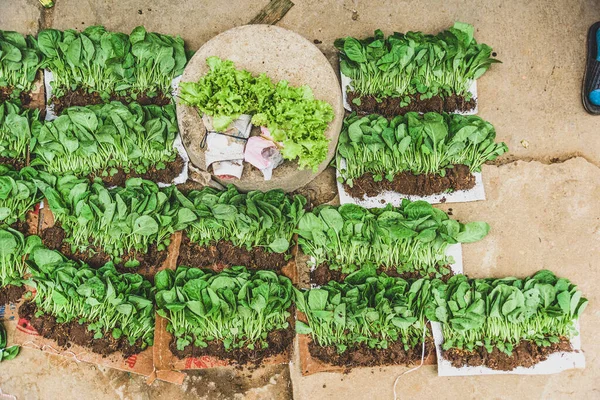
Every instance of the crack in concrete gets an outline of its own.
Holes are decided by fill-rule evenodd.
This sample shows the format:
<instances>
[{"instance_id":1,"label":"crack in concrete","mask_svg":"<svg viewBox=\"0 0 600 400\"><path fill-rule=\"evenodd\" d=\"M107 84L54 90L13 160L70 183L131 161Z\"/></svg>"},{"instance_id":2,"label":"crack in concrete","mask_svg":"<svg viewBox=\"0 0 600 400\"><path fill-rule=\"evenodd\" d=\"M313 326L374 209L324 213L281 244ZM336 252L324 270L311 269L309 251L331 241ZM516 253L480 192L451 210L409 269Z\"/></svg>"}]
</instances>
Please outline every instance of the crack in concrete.
<instances>
[{"instance_id":1,"label":"crack in concrete","mask_svg":"<svg viewBox=\"0 0 600 400\"><path fill-rule=\"evenodd\" d=\"M529 162L538 162L545 165L560 164L576 158L581 158L590 164L596 167L596 168L600 168L600 163L596 161L592 160L587 156L580 152L573 152L562 155L556 156L530 157L524 157L508 156L492 162L489 162L488 165L492 165L498 167L518 162L518 161Z\"/></svg>"},{"instance_id":2,"label":"crack in concrete","mask_svg":"<svg viewBox=\"0 0 600 400\"><path fill-rule=\"evenodd\" d=\"M38 32L42 30L47 29L51 27L53 22L53 17L54 7L50 8L41 7L40 13L40 17L38 21Z\"/></svg>"}]
</instances>

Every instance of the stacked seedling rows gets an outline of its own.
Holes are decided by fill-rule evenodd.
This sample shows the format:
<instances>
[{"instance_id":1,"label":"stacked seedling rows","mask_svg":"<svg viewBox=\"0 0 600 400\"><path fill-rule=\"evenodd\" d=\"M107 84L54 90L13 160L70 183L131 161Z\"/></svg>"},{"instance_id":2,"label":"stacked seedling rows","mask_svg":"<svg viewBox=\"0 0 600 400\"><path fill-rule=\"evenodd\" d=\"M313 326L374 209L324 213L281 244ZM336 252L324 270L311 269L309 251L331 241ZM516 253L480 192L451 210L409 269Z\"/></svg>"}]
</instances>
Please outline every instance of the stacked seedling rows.
<instances>
[{"instance_id":1,"label":"stacked seedling rows","mask_svg":"<svg viewBox=\"0 0 600 400\"><path fill-rule=\"evenodd\" d=\"M192 211L179 206L175 186L159 190L157 182L171 182L184 168L174 144L178 129L172 92L172 81L182 73L187 60L182 39L148 32L141 26L126 34L107 31L96 25L81 32L74 31L43 30L35 38L12 32L0 32L0 176L0 212L2 247L0 302L4 304L19 299L25 291L24 284L35 289L35 297L21 306L19 313L44 337L55 340L63 346L71 342L105 355L118 351L125 357L138 353L153 343L155 321L154 286L151 279L165 254L171 234L196 218ZM48 89L47 106L33 101L33 91L41 87L44 80ZM38 205L45 198L44 214L38 213Z\"/></svg>"},{"instance_id":2,"label":"stacked seedling rows","mask_svg":"<svg viewBox=\"0 0 600 400\"><path fill-rule=\"evenodd\" d=\"M338 143L335 163L342 207L320 206L304 214L298 225L299 243L303 252L310 256L312 289L297 293L298 330L303 373L338 370L353 367L429 362L435 346L439 345L438 355L458 369L465 366L510 371L518 367L532 367L555 353L573 351L570 340L578 335L576 322L587 302L573 284L546 271L524 279L507 278L470 280L463 275L459 252L452 252L461 244L479 241L488 234L490 227L484 222L460 223L428 203L446 201L445 195L459 193L459 202L469 199L469 191L474 191L483 165L508 151L506 144L496 142L496 132L492 125L477 115L476 81L495 61L490 46L475 42L473 26L457 22L452 28L437 35L427 35L419 32L395 33L387 37L379 29L368 39L344 38L334 42L340 53L340 69L345 106L352 113L346 117ZM430 321L441 337L435 344ZM358 204L371 204L379 208L365 209Z\"/></svg>"},{"instance_id":3,"label":"stacked seedling rows","mask_svg":"<svg viewBox=\"0 0 600 400\"><path fill-rule=\"evenodd\" d=\"M477 365L504 370L531 366L558 351L571 351L570 340L577 335L576 322L588 302L574 284L545 270L529 278L469 279L462 274L459 245L481 241L491 229L486 222L459 222L425 200L404 201L370 209L355 204L310 206L303 196L285 194L282 190L240 192L234 187L185 191L171 183L184 167L175 147L178 130L171 83L182 72L187 60L181 39L135 29L128 35L90 26L84 32L44 30L36 38L0 31L0 305L23 298L27 286L34 289L19 312L41 335L63 346L73 343L103 355L117 352L128 358L154 344L155 331L167 339L155 345L175 360L206 356L240 364L289 361L296 331L299 336L301 361L316 360L326 369L418 363L433 353L434 343L430 322L438 323L443 334L442 356L456 366ZM496 143L494 126L477 116L450 114L475 108L472 85L495 61L488 46L475 42L471 25L459 24L435 36L411 32L386 37L378 30L373 38L337 40L346 95L353 112L346 118L338 145L336 163L340 183L353 197L374 196L384 191L422 196L472 188L483 164L508 151L504 143ZM284 157L312 169L322 161L327 142L322 134L333 117L330 106L314 99L308 86L296 88L236 69L231 61L209 58L210 72L198 82L183 83L182 101L211 116L216 124L226 126L242 113L253 113L258 124L268 126L276 141L289 142ZM47 109L27 108L42 68L53 92ZM296 260L298 248L309 257L311 289L299 290ZM45 207L39 218L38 205L43 199ZM0 331L0 361L4 343Z\"/></svg>"}]
</instances>

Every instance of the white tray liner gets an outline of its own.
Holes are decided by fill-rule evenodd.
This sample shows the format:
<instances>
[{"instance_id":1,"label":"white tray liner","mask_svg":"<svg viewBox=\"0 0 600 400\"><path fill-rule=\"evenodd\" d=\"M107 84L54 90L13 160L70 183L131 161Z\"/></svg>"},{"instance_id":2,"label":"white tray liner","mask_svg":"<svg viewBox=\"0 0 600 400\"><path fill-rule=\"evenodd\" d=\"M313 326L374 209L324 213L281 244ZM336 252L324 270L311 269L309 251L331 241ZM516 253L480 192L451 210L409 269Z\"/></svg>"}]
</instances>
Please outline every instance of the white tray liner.
<instances>
[{"instance_id":1,"label":"white tray liner","mask_svg":"<svg viewBox=\"0 0 600 400\"><path fill-rule=\"evenodd\" d=\"M578 334L570 340L574 352L559 352L551 354L548 359L537 364L529 368L518 367L511 371L501 371L492 369L484 366L474 367L467 366L459 368L453 367L450 361L443 358L442 353L442 345L444 341L442 329L442 324L438 322L431 322L432 329L436 351L438 367L438 376L464 376L487 375L542 375L553 374L572 369L581 369L585 368L585 356L581 349L581 342L579 321L576 321L576 329Z\"/></svg>"},{"instance_id":2,"label":"white tray liner","mask_svg":"<svg viewBox=\"0 0 600 400\"><path fill-rule=\"evenodd\" d=\"M455 274L463 274L464 268L463 270L462 247L460 243L448 245L446 249L446 255L453 257L454 261L450 266L451 271ZM311 273L317 268L315 264L316 260L312 255L308 263ZM309 288L317 288L321 286L311 283Z\"/></svg>"},{"instance_id":3,"label":"white tray liner","mask_svg":"<svg viewBox=\"0 0 600 400\"><path fill-rule=\"evenodd\" d=\"M342 73L340 68L340 73L341 81L343 102L344 108L348 111L352 112L352 108L348 102L347 95L347 90L349 89L353 90L352 79L346 76ZM472 98L476 99L476 104L474 109L465 112L461 112L457 110L452 114L469 115L474 115L478 113L478 108L477 81L473 80L469 88L469 92L472 94Z\"/></svg>"},{"instance_id":4,"label":"white tray liner","mask_svg":"<svg viewBox=\"0 0 600 400\"><path fill-rule=\"evenodd\" d=\"M478 173L473 173L475 180L475 186L468 190L455 191L450 193L444 193L427 196L405 195L391 191L385 191L374 197L369 197L365 194L362 199L353 197L346 191L343 184L336 180L340 204L354 204L369 208L382 208L387 204L391 204L397 207L401 205L403 199L407 199L412 201L421 200L427 201L431 204L450 203L456 203L478 201L486 199L482 175L479 171ZM346 160L342 158L339 165L342 169L346 168ZM336 178L341 177L340 171L336 168Z\"/></svg>"},{"instance_id":5,"label":"white tray liner","mask_svg":"<svg viewBox=\"0 0 600 400\"><path fill-rule=\"evenodd\" d=\"M189 174L189 157L183 145L180 133L178 132L173 144L179 155L183 160L184 163L182 171L178 176L174 178L172 182L157 182L159 187L165 187L173 185L182 184L187 181ZM49 103L49 101L52 96L52 87L50 83L53 81L53 75L51 71L47 69L44 69L44 80L46 103L46 112L45 121L51 121L57 118L57 116L54 112L54 105ZM171 94L175 97L179 90L179 83L181 80L181 74L173 79L171 83L172 90Z\"/></svg>"}]
</instances>

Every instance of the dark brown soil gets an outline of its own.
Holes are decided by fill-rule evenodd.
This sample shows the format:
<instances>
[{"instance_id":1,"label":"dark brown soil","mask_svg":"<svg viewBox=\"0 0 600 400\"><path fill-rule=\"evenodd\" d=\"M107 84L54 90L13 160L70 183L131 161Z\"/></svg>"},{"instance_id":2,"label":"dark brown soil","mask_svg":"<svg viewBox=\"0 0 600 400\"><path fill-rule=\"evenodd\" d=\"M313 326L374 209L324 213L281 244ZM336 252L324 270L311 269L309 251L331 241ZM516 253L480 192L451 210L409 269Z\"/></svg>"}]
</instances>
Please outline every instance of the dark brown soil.
<instances>
[{"instance_id":1,"label":"dark brown soil","mask_svg":"<svg viewBox=\"0 0 600 400\"><path fill-rule=\"evenodd\" d=\"M11 101L11 95L13 91L13 88L5 87L0 87L0 104L6 101ZM32 101L30 92L21 92L19 95L19 99L22 106L27 106Z\"/></svg>"},{"instance_id":2,"label":"dark brown soil","mask_svg":"<svg viewBox=\"0 0 600 400\"><path fill-rule=\"evenodd\" d=\"M19 159L14 159L6 157L0 157L0 164L3 164L12 166L15 170L19 170L26 166L26 164L25 160Z\"/></svg>"},{"instance_id":3,"label":"dark brown soil","mask_svg":"<svg viewBox=\"0 0 600 400\"><path fill-rule=\"evenodd\" d=\"M71 244L64 242L65 234L64 230L59 226L56 225L45 229L40 234L44 245L50 249L59 251L69 259L84 262L93 268L99 268L108 262L112 260L111 255L98 248L97 246L90 245L87 251L81 252L78 249L74 254L71 250ZM159 268L167 257L168 250L158 251L156 245L151 245L146 254L134 253L129 253L122 256L120 262L114 264L118 272L125 273L138 273L149 279L153 278ZM137 259L140 263L138 267L133 268L125 267L125 263L132 258Z\"/></svg>"},{"instance_id":4,"label":"dark brown soil","mask_svg":"<svg viewBox=\"0 0 600 400\"><path fill-rule=\"evenodd\" d=\"M452 168L447 168L445 177L435 174L427 174L415 175L411 172L406 171L396 175L391 182L386 179L376 183L373 178L373 174L368 173L358 178L353 179L353 188L344 183L344 188L351 196L356 198L370 197L374 197L385 191L391 191L407 195L412 195L425 196L443 193L449 190L455 191L472 189L475 185L475 177L470 171L468 166L464 165L456 165Z\"/></svg>"},{"instance_id":5,"label":"dark brown soil","mask_svg":"<svg viewBox=\"0 0 600 400\"><path fill-rule=\"evenodd\" d=\"M420 100L420 94L410 96L411 102L406 106L400 106L402 98L396 97L385 97L379 100L374 96L361 96L354 92L348 92L348 102L353 111L365 114L379 114L384 116L390 118L410 112L419 112L423 113L430 112L443 112L452 113L469 111L475 108L476 104L476 100L472 98L468 101L462 96L453 95L443 98L439 96L435 96L429 99ZM353 99L360 98L360 106L353 103Z\"/></svg>"},{"instance_id":6,"label":"dark brown soil","mask_svg":"<svg viewBox=\"0 0 600 400\"><path fill-rule=\"evenodd\" d=\"M311 356L327 364L344 367L348 370L354 367L369 367L393 365L410 365L420 363L422 352L422 343L407 351L404 349L404 345L400 342L392 342L387 349L374 349L370 348L364 343L352 348L348 348L344 353L339 354L334 346L321 347L314 342L310 341L308 347ZM430 336L426 340L424 359L427 359L432 352L434 352L435 346Z\"/></svg>"},{"instance_id":7,"label":"dark brown soil","mask_svg":"<svg viewBox=\"0 0 600 400\"><path fill-rule=\"evenodd\" d=\"M15 223L11 224L11 228L16 230L27 236L29 235L30 229L29 222L26 220L22 221L16 221Z\"/></svg>"},{"instance_id":8,"label":"dark brown soil","mask_svg":"<svg viewBox=\"0 0 600 400\"><path fill-rule=\"evenodd\" d=\"M495 370L510 371L519 366L527 368L547 359L550 354L557 352L569 352L573 351L569 339L562 337L559 343L554 343L546 347L540 347L536 343L529 341L522 341L513 351L511 357L494 347L491 354L483 347L479 347L473 351L462 350L454 348L443 351L443 357L451 362L454 367L459 368L465 366L484 366Z\"/></svg>"},{"instance_id":9,"label":"dark brown soil","mask_svg":"<svg viewBox=\"0 0 600 400\"><path fill-rule=\"evenodd\" d=\"M8 285L0 288L0 305L3 305L16 302L21 298L26 291L25 287L23 286Z\"/></svg>"},{"instance_id":10,"label":"dark brown soil","mask_svg":"<svg viewBox=\"0 0 600 400\"><path fill-rule=\"evenodd\" d=\"M97 177L101 179L105 185L110 187L115 186L124 187L127 179L131 178L138 177L155 182L169 183L174 179L181 174L184 166L184 161L178 153L176 159L172 162L166 164L164 169L157 170L155 167L151 167L148 171L142 174L137 173L134 171L130 171L129 173L125 173L123 169L119 168L117 173L112 176L102 176L93 174L88 177L92 180Z\"/></svg>"},{"instance_id":11,"label":"dark brown soil","mask_svg":"<svg viewBox=\"0 0 600 400\"><path fill-rule=\"evenodd\" d=\"M228 267L233 266L245 266L250 269L269 270L280 272L282 268L287 265L286 254L280 253L271 253L261 247L256 247L249 251L244 248L234 246L230 241L221 241L216 244L212 244L208 246L201 246L192 242L184 231L180 247L177 265L201 268L208 268L213 269L219 272Z\"/></svg>"},{"instance_id":12,"label":"dark brown soil","mask_svg":"<svg viewBox=\"0 0 600 400\"><path fill-rule=\"evenodd\" d=\"M209 342L206 348L197 347L192 345L186 346L183 351L178 350L176 346L176 340L174 337L170 344L171 352L180 359L191 357L198 358L204 356L210 356L236 363L239 366L243 365L260 366L263 360L272 356L284 354L291 354L295 333L292 323L288 329L270 332L267 337L268 348L252 350L248 348L225 350L222 342L218 341Z\"/></svg>"},{"instance_id":13,"label":"dark brown soil","mask_svg":"<svg viewBox=\"0 0 600 400\"><path fill-rule=\"evenodd\" d=\"M97 92L89 93L80 87L78 90L68 92L63 96L59 98L53 96L49 102L54 105L54 111L56 115L60 115L64 109L73 106L85 106L106 103ZM135 101L141 105L156 105L163 106L169 104L172 100L171 96L159 93L154 97L149 97L144 94L138 94ZM127 96L120 96L114 94L110 96L110 101L118 101L128 105L133 100Z\"/></svg>"},{"instance_id":14,"label":"dark brown soil","mask_svg":"<svg viewBox=\"0 0 600 400\"><path fill-rule=\"evenodd\" d=\"M19 317L29 321L30 325L43 337L57 342L58 345L64 348L68 348L73 344L79 345L89 349L93 352L103 356L107 356L116 352L121 352L124 358L127 358L142 351L141 341L132 346L124 336L117 340L113 338L110 332L106 333L103 338L98 339L94 339L94 333L88 329L88 324L80 324L75 320L68 323L58 323L54 316L44 314L39 317L34 316L37 309L34 303L30 302L26 302L19 307ZM24 327L27 327L27 323L25 323Z\"/></svg>"},{"instance_id":15,"label":"dark brown soil","mask_svg":"<svg viewBox=\"0 0 600 400\"><path fill-rule=\"evenodd\" d=\"M344 274L339 270L331 270L327 264L323 263L310 272L310 283L320 286L326 285L329 281L335 281L340 282L344 281L348 274ZM378 274L385 272L387 276L401 278L406 280L423 278L423 276L417 271L398 273L396 269L392 268L388 269L384 267L380 267L377 271ZM446 281L455 274L450 270L450 273L438 278L444 281ZM436 278L435 274L431 273L428 277L430 279ZM447 265L446 268L451 269Z\"/></svg>"}]
</instances>

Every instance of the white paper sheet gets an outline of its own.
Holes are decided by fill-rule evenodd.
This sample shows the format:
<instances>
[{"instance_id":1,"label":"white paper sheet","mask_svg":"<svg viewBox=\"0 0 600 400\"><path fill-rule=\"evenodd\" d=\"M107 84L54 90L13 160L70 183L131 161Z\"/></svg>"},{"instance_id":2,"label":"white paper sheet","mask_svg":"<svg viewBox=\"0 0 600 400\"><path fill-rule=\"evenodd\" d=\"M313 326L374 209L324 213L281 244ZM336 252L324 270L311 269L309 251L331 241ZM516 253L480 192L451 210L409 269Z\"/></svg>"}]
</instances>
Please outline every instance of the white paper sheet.
<instances>
[{"instance_id":1,"label":"white paper sheet","mask_svg":"<svg viewBox=\"0 0 600 400\"><path fill-rule=\"evenodd\" d=\"M171 182L157 182L159 187L165 187L174 184L181 184L187 181L189 174L189 157L183 145L181 135L179 132L174 140L173 146L184 161L182 172ZM52 96L52 87L50 83L53 81L53 75L51 71L47 69L44 69L44 83L45 89L46 111L45 121L51 121L57 118L57 116L54 112L54 105L49 102ZM177 95L179 88L179 83L181 80L181 74L173 79L171 83L172 93L173 97Z\"/></svg>"},{"instance_id":2,"label":"white paper sheet","mask_svg":"<svg viewBox=\"0 0 600 400\"><path fill-rule=\"evenodd\" d=\"M478 367L466 367L457 368L452 366L451 362L443 358L441 345L444 343L442 328L442 324L438 322L431 322L432 329L436 350L438 369L438 376L461 376L484 375L508 375L512 374L521 375L545 375L558 373L570 369L580 369L585 368L585 357L581 349L580 333L570 341L574 352L559 352L551 354L548 359L537 364L529 368L518 367L511 371L501 371L482 366ZM576 325L577 332L581 333L578 321Z\"/></svg>"},{"instance_id":3,"label":"white paper sheet","mask_svg":"<svg viewBox=\"0 0 600 400\"><path fill-rule=\"evenodd\" d=\"M478 201L486 199L484 187L481 173L473 173L475 180L475 186L471 189L438 194L427 196L405 195L391 191L385 191L374 197L369 197L365 195L361 198L352 197L345 189L343 184L336 180L337 188L339 196L340 204L354 204L369 208L382 208L387 204L391 204L397 207L401 205L403 199L405 198L412 201L421 200L427 201L431 204L467 202ZM341 169L346 169L346 162L344 158L340 162ZM336 168L336 178L341 177L340 171Z\"/></svg>"},{"instance_id":4,"label":"white paper sheet","mask_svg":"<svg viewBox=\"0 0 600 400\"><path fill-rule=\"evenodd\" d=\"M344 75L340 70L341 83L344 108L348 111L353 111L349 103L348 104L347 93L348 89L353 90L352 79ZM477 84L476 80L470 84L469 91L474 99L476 100L476 104L474 109L464 112L460 112L457 110L452 114L469 115L474 115L478 113L478 107Z\"/></svg>"},{"instance_id":5,"label":"white paper sheet","mask_svg":"<svg viewBox=\"0 0 600 400\"><path fill-rule=\"evenodd\" d=\"M447 247L445 252L447 256L451 256L455 262L450 264L450 268L453 274L463 274L464 272L463 266L462 247L461 242L456 244L452 244ZM308 263L310 272L313 272L316 268L315 264L316 260L312 255ZM321 286L311 283L310 286L312 288L317 288Z\"/></svg>"}]
</instances>

